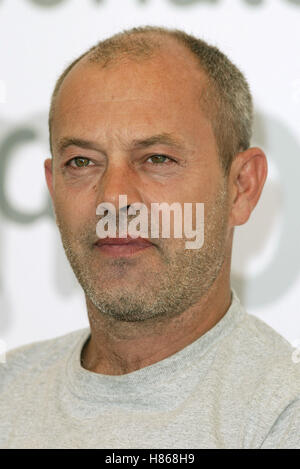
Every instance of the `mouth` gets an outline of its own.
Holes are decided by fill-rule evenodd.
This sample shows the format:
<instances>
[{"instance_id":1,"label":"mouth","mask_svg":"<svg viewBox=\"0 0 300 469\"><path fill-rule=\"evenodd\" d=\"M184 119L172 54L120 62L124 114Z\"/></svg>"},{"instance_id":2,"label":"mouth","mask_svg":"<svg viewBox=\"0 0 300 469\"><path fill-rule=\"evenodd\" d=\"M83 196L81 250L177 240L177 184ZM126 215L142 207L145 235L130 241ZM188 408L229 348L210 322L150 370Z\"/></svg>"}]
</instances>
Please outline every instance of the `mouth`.
<instances>
[{"instance_id":1,"label":"mouth","mask_svg":"<svg viewBox=\"0 0 300 469\"><path fill-rule=\"evenodd\" d=\"M144 238L133 238L129 237L123 238L106 238L100 239L95 243L95 247L103 254L110 257L130 257L147 249L155 246L150 241Z\"/></svg>"}]
</instances>

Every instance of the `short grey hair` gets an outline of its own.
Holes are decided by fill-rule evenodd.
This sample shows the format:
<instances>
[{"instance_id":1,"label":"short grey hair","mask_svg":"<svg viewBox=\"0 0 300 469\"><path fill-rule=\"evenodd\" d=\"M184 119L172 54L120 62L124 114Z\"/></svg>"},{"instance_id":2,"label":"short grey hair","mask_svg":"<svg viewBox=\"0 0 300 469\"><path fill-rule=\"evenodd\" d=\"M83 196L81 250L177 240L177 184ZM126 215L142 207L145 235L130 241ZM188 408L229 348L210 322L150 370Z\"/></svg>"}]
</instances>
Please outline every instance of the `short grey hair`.
<instances>
[{"instance_id":1,"label":"short grey hair","mask_svg":"<svg viewBox=\"0 0 300 469\"><path fill-rule=\"evenodd\" d=\"M151 26L143 26L125 30L99 42L74 60L63 72L57 80L51 99L49 118L50 149L52 154L51 130L55 106L55 100L64 79L74 66L82 59L86 57L90 63L99 63L103 68L123 58L130 58L136 60L149 58L163 46L163 40L166 36L172 38L187 48L198 61L200 67L205 73L207 80L207 86L201 97L202 110L210 118L217 145L220 161L225 175L228 175L233 159L236 154L249 148L252 135L253 119L253 103L249 86L243 73L216 47L179 29Z\"/></svg>"}]
</instances>

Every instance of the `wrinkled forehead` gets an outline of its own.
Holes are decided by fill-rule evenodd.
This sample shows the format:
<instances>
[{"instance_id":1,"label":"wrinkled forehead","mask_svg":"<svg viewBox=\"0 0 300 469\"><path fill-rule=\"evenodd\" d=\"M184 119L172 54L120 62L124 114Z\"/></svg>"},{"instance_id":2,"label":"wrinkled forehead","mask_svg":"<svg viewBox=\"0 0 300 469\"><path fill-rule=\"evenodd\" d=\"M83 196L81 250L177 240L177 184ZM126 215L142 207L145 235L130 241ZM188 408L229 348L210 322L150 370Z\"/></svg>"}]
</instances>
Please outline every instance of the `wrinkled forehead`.
<instances>
[{"instance_id":1,"label":"wrinkled forehead","mask_svg":"<svg viewBox=\"0 0 300 469\"><path fill-rule=\"evenodd\" d=\"M56 109L63 106L81 105L97 98L103 101L127 101L138 99L168 100L181 103L185 100L193 102L199 100L206 84L206 76L193 55L181 45L166 46L150 56L144 57L118 56L103 68L103 63L89 62L88 56L77 63L65 78L56 99Z\"/></svg>"},{"instance_id":2,"label":"wrinkled forehead","mask_svg":"<svg viewBox=\"0 0 300 469\"><path fill-rule=\"evenodd\" d=\"M90 133L94 133L97 125L102 128L114 128L116 132L123 132L127 129L134 132L150 123L156 133L177 131L181 128L189 133L195 132L195 122L203 126L208 124L207 119L202 110L200 104L201 96L206 88L206 76L197 63L188 56L185 51L179 50L177 54L172 51L163 51L146 60L133 60L127 57L123 57L105 67L97 63L89 63L86 58L76 64L66 77L62 84L56 99L54 117L52 125L53 142L65 134L80 133L83 128Z\"/></svg>"}]
</instances>

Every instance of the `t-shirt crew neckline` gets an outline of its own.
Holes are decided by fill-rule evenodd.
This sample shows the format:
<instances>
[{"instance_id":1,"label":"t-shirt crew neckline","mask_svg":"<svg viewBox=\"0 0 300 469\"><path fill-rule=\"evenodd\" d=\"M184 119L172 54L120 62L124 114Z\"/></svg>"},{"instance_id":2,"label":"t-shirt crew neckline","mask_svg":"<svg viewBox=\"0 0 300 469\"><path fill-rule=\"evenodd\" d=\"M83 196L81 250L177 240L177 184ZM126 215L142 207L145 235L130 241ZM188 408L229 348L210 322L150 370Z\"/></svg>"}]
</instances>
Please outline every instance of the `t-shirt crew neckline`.
<instances>
[{"instance_id":1,"label":"t-shirt crew neckline","mask_svg":"<svg viewBox=\"0 0 300 469\"><path fill-rule=\"evenodd\" d=\"M199 359L214 345L216 341L227 335L244 316L246 312L240 302L234 289L231 289L232 297L231 305L223 317L208 331L193 342L179 351L160 361L135 371L121 375L108 375L92 372L82 367L81 360L81 353L85 344L90 337L90 329L88 328L83 330L78 341L67 358L65 372L66 382L71 392L81 398L85 398L90 399L91 395L95 397L98 393L100 400L105 394L109 395L113 394L115 398L121 398L125 395L137 393L137 387L139 393L143 392L147 393L152 386L171 379L183 370L195 363L199 364Z\"/></svg>"}]
</instances>

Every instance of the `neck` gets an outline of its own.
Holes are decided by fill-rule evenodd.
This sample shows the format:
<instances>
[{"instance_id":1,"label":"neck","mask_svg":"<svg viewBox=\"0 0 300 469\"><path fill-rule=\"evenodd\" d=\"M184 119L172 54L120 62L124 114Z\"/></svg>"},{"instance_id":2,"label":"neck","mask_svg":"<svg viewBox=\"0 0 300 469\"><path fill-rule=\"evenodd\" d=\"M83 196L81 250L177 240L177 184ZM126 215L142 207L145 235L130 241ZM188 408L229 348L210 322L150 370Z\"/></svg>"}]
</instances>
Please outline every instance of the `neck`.
<instances>
[{"instance_id":1,"label":"neck","mask_svg":"<svg viewBox=\"0 0 300 469\"><path fill-rule=\"evenodd\" d=\"M231 304L231 293L228 268L213 284L202 298L198 302L178 316L166 319L153 319L141 322L129 322L119 321L102 315L90 300L86 298L89 319L91 330L91 337L82 352L82 366L92 372L110 375L120 375L132 372L160 361L179 351L200 337L213 327L225 315Z\"/></svg>"}]
</instances>

